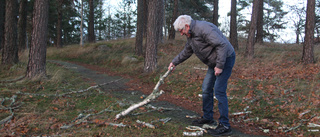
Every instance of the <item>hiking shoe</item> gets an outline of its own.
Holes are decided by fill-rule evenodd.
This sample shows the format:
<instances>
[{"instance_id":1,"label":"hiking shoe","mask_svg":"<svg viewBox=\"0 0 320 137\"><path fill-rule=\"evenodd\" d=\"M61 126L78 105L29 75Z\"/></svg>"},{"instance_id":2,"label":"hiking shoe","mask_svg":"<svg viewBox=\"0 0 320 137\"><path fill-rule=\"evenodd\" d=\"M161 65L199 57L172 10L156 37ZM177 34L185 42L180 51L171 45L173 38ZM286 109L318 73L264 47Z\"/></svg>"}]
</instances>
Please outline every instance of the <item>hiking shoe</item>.
<instances>
[{"instance_id":1,"label":"hiking shoe","mask_svg":"<svg viewBox=\"0 0 320 137\"><path fill-rule=\"evenodd\" d=\"M225 126L221 123L220 122L216 129L210 129L208 130L208 134L212 135L213 136L228 136L232 134L232 131L230 127L227 127Z\"/></svg>"},{"instance_id":2,"label":"hiking shoe","mask_svg":"<svg viewBox=\"0 0 320 137\"><path fill-rule=\"evenodd\" d=\"M192 124L193 126L197 126L201 127L205 124L212 125L217 125L217 122L214 120L208 120L202 117L196 120L192 121Z\"/></svg>"}]
</instances>

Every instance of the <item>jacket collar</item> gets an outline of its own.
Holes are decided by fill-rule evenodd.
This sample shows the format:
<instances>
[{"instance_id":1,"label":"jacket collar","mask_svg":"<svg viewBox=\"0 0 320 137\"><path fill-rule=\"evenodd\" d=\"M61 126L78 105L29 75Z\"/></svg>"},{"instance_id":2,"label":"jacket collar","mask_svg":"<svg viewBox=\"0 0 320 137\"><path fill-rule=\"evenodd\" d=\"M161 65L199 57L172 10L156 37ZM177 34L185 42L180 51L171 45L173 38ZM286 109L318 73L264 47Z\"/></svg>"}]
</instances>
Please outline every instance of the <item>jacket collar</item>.
<instances>
[{"instance_id":1,"label":"jacket collar","mask_svg":"<svg viewBox=\"0 0 320 137\"><path fill-rule=\"evenodd\" d=\"M193 30L196 23L196 21L195 20L191 20L191 22L189 26L190 26L190 28L188 32L188 33L192 35L189 37L192 37L194 33L193 34L194 31Z\"/></svg>"}]
</instances>

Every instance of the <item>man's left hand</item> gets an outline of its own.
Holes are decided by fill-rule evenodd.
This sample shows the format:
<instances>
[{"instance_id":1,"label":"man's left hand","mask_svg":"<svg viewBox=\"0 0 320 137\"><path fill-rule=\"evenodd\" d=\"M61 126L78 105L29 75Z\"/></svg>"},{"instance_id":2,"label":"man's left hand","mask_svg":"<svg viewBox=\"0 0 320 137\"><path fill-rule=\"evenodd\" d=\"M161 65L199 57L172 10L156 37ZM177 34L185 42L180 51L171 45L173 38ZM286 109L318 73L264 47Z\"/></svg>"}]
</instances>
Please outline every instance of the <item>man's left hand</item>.
<instances>
[{"instance_id":1,"label":"man's left hand","mask_svg":"<svg viewBox=\"0 0 320 137\"><path fill-rule=\"evenodd\" d=\"M216 67L214 68L215 72L215 76L219 76L222 72L223 70L219 68Z\"/></svg>"}]
</instances>

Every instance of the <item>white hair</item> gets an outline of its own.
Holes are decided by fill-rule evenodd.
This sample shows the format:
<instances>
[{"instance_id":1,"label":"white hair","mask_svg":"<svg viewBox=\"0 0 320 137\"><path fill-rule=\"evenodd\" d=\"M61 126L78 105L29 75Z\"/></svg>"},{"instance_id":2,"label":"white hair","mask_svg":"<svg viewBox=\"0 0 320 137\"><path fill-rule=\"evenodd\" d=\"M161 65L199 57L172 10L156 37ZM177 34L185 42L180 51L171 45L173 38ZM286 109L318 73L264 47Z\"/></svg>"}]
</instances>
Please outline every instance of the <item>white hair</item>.
<instances>
[{"instance_id":1,"label":"white hair","mask_svg":"<svg viewBox=\"0 0 320 137\"><path fill-rule=\"evenodd\" d=\"M189 25L191 24L191 20L192 20L191 16L187 15L180 15L175 21L173 24L175 30L178 31L180 29L184 29L186 24Z\"/></svg>"}]
</instances>

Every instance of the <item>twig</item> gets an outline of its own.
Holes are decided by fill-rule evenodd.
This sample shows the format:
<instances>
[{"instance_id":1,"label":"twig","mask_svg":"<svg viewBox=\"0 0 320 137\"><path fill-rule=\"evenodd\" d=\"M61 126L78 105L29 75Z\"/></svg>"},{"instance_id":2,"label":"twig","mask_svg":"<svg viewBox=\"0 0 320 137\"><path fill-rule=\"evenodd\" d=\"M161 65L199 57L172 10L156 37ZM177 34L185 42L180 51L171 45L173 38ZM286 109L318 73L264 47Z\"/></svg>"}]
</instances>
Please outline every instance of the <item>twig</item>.
<instances>
[{"instance_id":1,"label":"twig","mask_svg":"<svg viewBox=\"0 0 320 137\"><path fill-rule=\"evenodd\" d=\"M163 89L162 91L161 89L159 93L159 86L164 83L164 79L169 75L172 69L168 70L163 76L161 76L152 93L142 101L139 103L131 105L130 107L118 114L116 116L115 120L119 119L119 118L128 114L132 111L139 107L143 106L143 105L147 104L158 97L164 93Z\"/></svg>"},{"instance_id":2,"label":"twig","mask_svg":"<svg viewBox=\"0 0 320 137\"><path fill-rule=\"evenodd\" d=\"M139 120L135 121L140 124L144 125L150 128L155 129L155 126L149 123L144 122Z\"/></svg>"}]
</instances>

